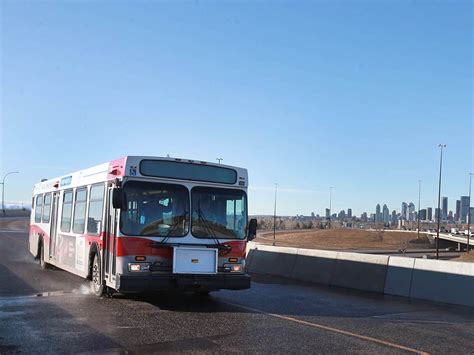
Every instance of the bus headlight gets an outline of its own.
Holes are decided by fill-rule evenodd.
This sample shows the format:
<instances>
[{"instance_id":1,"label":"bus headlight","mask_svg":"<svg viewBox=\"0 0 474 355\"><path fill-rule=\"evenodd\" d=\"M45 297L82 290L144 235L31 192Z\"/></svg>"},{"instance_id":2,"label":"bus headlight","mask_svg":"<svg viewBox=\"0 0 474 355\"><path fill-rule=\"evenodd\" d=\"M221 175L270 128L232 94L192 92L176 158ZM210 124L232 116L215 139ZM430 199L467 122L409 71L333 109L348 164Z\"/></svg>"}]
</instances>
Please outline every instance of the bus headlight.
<instances>
[{"instance_id":1,"label":"bus headlight","mask_svg":"<svg viewBox=\"0 0 474 355\"><path fill-rule=\"evenodd\" d=\"M224 264L224 271L227 272L237 272L241 273L243 270L242 264Z\"/></svg>"},{"instance_id":2,"label":"bus headlight","mask_svg":"<svg viewBox=\"0 0 474 355\"><path fill-rule=\"evenodd\" d=\"M129 271L134 272L143 272L150 271L150 263L128 263L128 267Z\"/></svg>"}]
</instances>

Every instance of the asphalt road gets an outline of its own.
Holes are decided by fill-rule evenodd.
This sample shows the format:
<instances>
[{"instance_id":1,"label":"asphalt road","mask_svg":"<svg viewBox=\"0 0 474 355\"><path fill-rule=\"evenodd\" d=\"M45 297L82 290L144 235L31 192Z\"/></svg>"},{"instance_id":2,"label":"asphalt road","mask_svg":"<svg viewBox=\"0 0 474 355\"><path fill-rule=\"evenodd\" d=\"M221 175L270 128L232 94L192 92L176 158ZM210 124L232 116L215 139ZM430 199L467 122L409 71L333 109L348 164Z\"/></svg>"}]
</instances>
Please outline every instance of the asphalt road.
<instances>
[{"instance_id":1,"label":"asphalt road","mask_svg":"<svg viewBox=\"0 0 474 355\"><path fill-rule=\"evenodd\" d=\"M250 290L217 292L206 298L189 295L169 294L128 297L98 298L90 294L87 282L62 270L41 270L27 251L27 232L22 230L14 229L7 223L0 226L0 353L91 353L122 354L166 352L254 352L369 353L373 354L423 352L446 354L474 354L474 309L470 308L410 301L402 298L297 283L275 278L255 278Z\"/></svg>"}]
</instances>

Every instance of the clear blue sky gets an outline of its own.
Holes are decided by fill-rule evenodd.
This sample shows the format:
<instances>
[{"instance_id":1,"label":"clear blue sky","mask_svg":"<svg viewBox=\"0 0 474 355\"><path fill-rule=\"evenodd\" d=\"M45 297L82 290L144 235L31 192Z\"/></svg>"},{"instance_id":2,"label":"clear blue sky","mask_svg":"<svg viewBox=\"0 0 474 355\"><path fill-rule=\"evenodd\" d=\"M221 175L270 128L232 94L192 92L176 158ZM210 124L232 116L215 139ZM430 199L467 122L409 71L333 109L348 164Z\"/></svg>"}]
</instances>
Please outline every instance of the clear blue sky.
<instances>
[{"instance_id":1,"label":"clear blue sky","mask_svg":"<svg viewBox=\"0 0 474 355\"><path fill-rule=\"evenodd\" d=\"M399 210L402 201L417 201L419 179L423 180L422 205L436 205L439 152L437 143L446 143L443 194L449 197L449 208L454 210L454 199L468 191L468 171L473 169L473 6L471 1L403 1L225 2L164 2L60 1L28 2L1 1L1 174L14 169L22 173L7 177L7 201L30 201L32 185L43 177L53 177L129 154L184 157L212 161L221 156L227 164L248 167L250 180L250 213L273 213L273 182L280 183L278 214L323 214L328 204L328 186L334 186L333 211L350 208L357 214L374 211L377 202Z\"/></svg>"}]
</instances>

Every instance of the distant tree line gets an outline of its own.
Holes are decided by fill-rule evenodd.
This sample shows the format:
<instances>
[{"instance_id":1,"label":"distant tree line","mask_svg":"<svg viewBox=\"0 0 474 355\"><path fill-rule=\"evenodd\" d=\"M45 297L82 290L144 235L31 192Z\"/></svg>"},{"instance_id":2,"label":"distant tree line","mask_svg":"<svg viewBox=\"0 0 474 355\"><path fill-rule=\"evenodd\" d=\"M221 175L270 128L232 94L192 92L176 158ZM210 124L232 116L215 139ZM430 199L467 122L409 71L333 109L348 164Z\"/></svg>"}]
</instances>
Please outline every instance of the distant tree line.
<instances>
[{"instance_id":1,"label":"distant tree line","mask_svg":"<svg viewBox=\"0 0 474 355\"><path fill-rule=\"evenodd\" d=\"M279 230L309 229L322 229L326 228L326 223L327 222L310 218L292 217L276 217L276 229ZM273 216L257 216L258 228L260 230L273 230Z\"/></svg>"}]
</instances>

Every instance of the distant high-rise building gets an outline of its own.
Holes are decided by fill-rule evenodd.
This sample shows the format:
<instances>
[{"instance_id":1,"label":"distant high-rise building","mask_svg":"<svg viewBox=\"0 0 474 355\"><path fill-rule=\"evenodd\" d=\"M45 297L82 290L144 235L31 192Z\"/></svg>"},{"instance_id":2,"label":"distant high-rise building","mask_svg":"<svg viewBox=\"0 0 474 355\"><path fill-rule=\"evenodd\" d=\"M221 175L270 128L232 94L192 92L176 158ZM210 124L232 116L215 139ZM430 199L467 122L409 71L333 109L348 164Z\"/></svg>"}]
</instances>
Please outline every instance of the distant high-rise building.
<instances>
[{"instance_id":1,"label":"distant high-rise building","mask_svg":"<svg viewBox=\"0 0 474 355\"><path fill-rule=\"evenodd\" d=\"M344 221L345 219L345 211L343 210L341 210L338 215L338 219L341 221Z\"/></svg>"},{"instance_id":2,"label":"distant high-rise building","mask_svg":"<svg viewBox=\"0 0 474 355\"><path fill-rule=\"evenodd\" d=\"M371 222L375 222L376 220L376 216L373 212L370 216L370 220Z\"/></svg>"},{"instance_id":3,"label":"distant high-rise building","mask_svg":"<svg viewBox=\"0 0 474 355\"><path fill-rule=\"evenodd\" d=\"M314 218L315 217L315 213L313 212L311 212L311 217Z\"/></svg>"},{"instance_id":4,"label":"distant high-rise building","mask_svg":"<svg viewBox=\"0 0 474 355\"><path fill-rule=\"evenodd\" d=\"M381 208L380 204L378 204L376 205L375 222L381 222Z\"/></svg>"},{"instance_id":5,"label":"distant high-rise building","mask_svg":"<svg viewBox=\"0 0 474 355\"><path fill-rule=\"evenodd\" d=\"M397 225L398 220L397 215L397 214L396 210L393 210L391 216L391 225L393 226Z\"/></svg>"},{"instance_id":6,"label":"distant high-rise building","mask_svg":"<svg viewBox=\"0 0 474 355\"><path fill-rule=\"evenodd\" d=\"M352 219L352 209L350 208L348 208L347 215L347 217L349 220Z\"/></svg>"},{"instance_id":7,"label":"distant high-rise building","mask_svg":"<svg viewBox=\"0 0 474 355\"><path fill-rule=\"evenodd\" d=\"M453 211L450 210L448 213L447 219L449 222L453 222L454 218L453 215Z\"/></svg>"},{"instance_id":8,"label":"distant high-rise building","mask_svg":"<svg viewBox=\"0 0 474 355\"><path fill-rule=\"evenodd\" d=\"M388 208L386 204L383 205L382 216L383 222L384 224L388 224L389 222L390 213Z\"/></svg>"},{"instance_id":9,"label":"distant high-rise building","mask_svg":"<svg viewBox=\"0 0 474 355\"><path fill-rule=\"evenodd\" d=\"M421 209L420 212L420 217L419 215L420 220L421 220L425 221L427 218L427 210L425 209Z\"/></svg>"},{"instance_id":10,"label":"distant high-rise building","mask_svg":"<svg viewBox=\"0 0 474 355\"><path fill-rule=\"evenodd\" d=\"M428 207L427 210L427 219L428 221L432 221L433 219L433 211L431 207Z\"/></svg>"},{"instance_id":11,"label":"distant high-rise building","mask_svg":"<svg viewBox=\"0 0 474 355\"><path fill-rule=\"evenodd\" d=\"M456 200L456 210L454 218L456 222L459 222L460 218L461 201L460 200Z\"/></svg>"},{"instance_id":12,"label":"distant high-rise building","mask_svg":"<svg viewBox=\"0 0 474 355\"><path fill-rule=\"evenodd\" d=\"M461 196L460 217L460 219L461 223L465 223L467 222L467 218L469 206L469 196Z\"/></svg>"},{"instance_id":13,"label":"distant high-rise building","mask_svg":"<svg viewBox=\"0 0 474 355\"><path fill-rule=\"evenodd\" d=\"M366 212L365 212L361 214L361 220L362 222L366 222L368 221L367 214Z\"/></svg>"},{"instance_id":14,"label":"distant high-rise building","mask_svg":"<svg viewBox=\"0 0 474 355\"><path fill-rule=\"evenodd\" d=\"M406 220L408 215L407 210L408 212L408 206L406 202L402 202L401 211L401 219L405 219Z\"/></svg>"},{"instance_id":15,"label":"distant high-rise building","mask_svg":"<svg viewBox=\"0 0 474 355\"><path fill-rule=\"evenodd\" d=\"M442 197L442 220L446 221L448 216L448 197Z\"/></svg>"},{"instance_id":16,"label":"distant high-rise building","mask_svg":"<svg viewBox=\"0 0 474 355\"><path fill-rule=\"evenodd\" d=\"M474 222L474 207L470 207L470 224L473 224Z\"/></svg>"},{"instance_id":17,"label":"distant high-rise building","mask_svg":"<svg viewBox=\"0 0 474 355\"><path fill-rule=\"evenodd\" d=\"M440 217L440 213L442 211L438 208L435 208L435 219L437 222L439 215Z\"/></svg>"},{"instance_id":18,"label":"distant high-rise building","mask_svg":"<svg viewBox=\"0 0 474 355\"><path fill-rule=\"evenodd\" d=\"M325 210L325 215L326 219L329 219L330 217L330 211L327 207Z\"/></svg>"},{"instance_id":19,"label":"distant high-rise building","mask_svg":"<svg viewBox=\"0 0 474 355\"><path fill-rule=\"evenodd\" d=\"M410 202L408 205L408 218L406 218L410 221L414 221L415 219L415 213L414 215L415 210L415 206L413 202Z\"/></svg>"}]
</instances>

